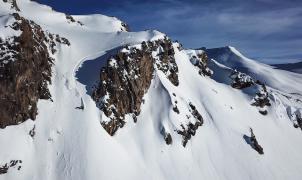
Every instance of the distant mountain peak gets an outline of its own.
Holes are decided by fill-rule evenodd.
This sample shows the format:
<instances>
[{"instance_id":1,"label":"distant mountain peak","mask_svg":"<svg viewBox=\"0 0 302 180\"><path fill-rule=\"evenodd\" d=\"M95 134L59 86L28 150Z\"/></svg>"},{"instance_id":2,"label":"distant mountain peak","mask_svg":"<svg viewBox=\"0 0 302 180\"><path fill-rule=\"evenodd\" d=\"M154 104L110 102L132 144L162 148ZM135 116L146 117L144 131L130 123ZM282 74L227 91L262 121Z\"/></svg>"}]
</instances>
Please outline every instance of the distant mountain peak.
<instances>
[{"instance_id":1,"label":"distant mountain peak","mask_svg":"<svg viewBox=\"0 0 302 180\"><path fill-rule=\"evenodd\" d=\"M161 180L178 179L239 179L286 179L301 180L302 163L302 75L278 69L247 58L234 47L187 49L161 32L154 30L135 32L128 32L125 24L116 18L98 14L88 15L67 15L53 10L49 7L28 0L8 1L0 1L0 148L0 179L10 180L37 179L75 180L116 179L157 179ZM12 3L17 3L19 11L11 7Z\"/></svg>"}]
</instances>

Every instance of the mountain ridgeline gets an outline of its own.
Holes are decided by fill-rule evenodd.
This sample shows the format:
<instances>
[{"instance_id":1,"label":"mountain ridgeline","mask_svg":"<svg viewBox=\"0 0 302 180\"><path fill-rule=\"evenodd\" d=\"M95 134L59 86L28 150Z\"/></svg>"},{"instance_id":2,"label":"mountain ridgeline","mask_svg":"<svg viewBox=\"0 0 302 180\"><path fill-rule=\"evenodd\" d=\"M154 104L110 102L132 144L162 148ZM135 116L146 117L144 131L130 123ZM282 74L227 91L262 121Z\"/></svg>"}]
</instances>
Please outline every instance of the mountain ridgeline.
<instances>
[{"instance_id":1,"label":"mountain ridgeline","mask_svg":"<svg viewBox=\"0 0 302 180\"><path fill-rule=\"evenodd\" d=\"M116 18L102 15L70 15L57 12L49 7L30 0L2 0L0 6L0 180L37 179L156 179L164 180L173 179L301 179L302 121L302 74L281 70L246 57L233 47L187 49L163 33L153 30L131 32L128 25Z\"/></svg>"}]
</instances>

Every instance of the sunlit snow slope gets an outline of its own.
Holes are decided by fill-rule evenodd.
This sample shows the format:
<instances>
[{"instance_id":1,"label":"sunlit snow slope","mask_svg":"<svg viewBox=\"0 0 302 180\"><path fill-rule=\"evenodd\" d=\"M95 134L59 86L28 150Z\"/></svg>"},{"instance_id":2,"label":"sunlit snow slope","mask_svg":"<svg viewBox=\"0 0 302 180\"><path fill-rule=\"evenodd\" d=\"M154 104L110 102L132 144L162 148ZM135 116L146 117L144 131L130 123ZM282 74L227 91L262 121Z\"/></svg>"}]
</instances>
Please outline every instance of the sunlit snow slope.
<instances>
[{"instance_id":1,"label":"sunlit snow slope","mask_svg":"<svg viewBox=\"0 0 302 180\"><path fill-rule=\"evenodd\" d=\"M0 167L6 163L10 164L11 160L20 160L19 165L9 168L7 173L0 174L0 180L61 180L68 179L77 180L118 179L122 180L145 179L163 180L188 179L196 180L205 179L237 180L248 179L258 180L279 179L302 180L302 125L300 121L302 110L302 75L276 69L268 65L262 64L245 57L233 47L228 47L205 50L183 50L178 43L173 43L174 56L178 69L179 86L172 85L163 72L155 68L150 88L146 91L140 113L135 124L130 116L126 116L126 123L113 137L99 124L107 118L92 99L90 89L99 79L100 70L114 51L126 45L139 46L144 41L154 41L164 39L166 35L156 31L127 32L121 21L115 18L101 15L73 16L75 20L83 23L69 22L65 14L53 11L50 7L27 0L17 1L21 16L38 24L45 30L69 39L71 46L58 45L56 53L51 56L55 59L52 69L52 83L48 86L53 100L38 100L38 115L36 121L28 120L21 124L0 129ZM257 91L265 93L260 84L242 89L233 88L231 75L234 71L243 73L244 82L258 80L265 84L270 106L260 107L250 105L255 101ZM189 122L190 103L194 104L204 121L184 148L182 143L183 138L176 130ZM212 76L201 75L193 59L200 53L206 53L208 57L208 68L214 72ZM1 39L13 34L3 29L7 21L2 18L16 11L10 8L10 4L0 1ZM249 142L251 127L265 154L259 154ZM162 128L172 136L173 143L168 146L162 136ZM175 113L173 106L176 101L180 113ZM28 133L35 127L35 133L33 137ZM259 111L267 111L266 115L259 113ZM75 108L83 105L83 110ZM160 47L155 53L160 53Z\"/></svg>"}]
</instances>

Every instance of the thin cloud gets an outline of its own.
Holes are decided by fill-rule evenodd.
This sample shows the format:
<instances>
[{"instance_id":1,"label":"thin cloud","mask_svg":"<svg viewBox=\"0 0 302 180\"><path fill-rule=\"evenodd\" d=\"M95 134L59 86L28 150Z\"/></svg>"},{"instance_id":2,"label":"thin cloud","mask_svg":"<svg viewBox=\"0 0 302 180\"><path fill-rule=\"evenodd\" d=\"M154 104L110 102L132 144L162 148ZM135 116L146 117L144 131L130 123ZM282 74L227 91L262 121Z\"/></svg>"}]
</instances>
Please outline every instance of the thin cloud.
<instances>
[{"instance_id":1,"label":"thin cloud","mask_svg":"<svg viewBox=\"0 0 302 180\"><path fill-rule=\"evenodd\" d=\"M197 48L202 46L211 47L215 47L231 45L236 47L249 57L258 57L259 61L267 57L281 57L275 59L275 63L282 62L294 59L302 59L299 52L302 50L302 34L300 30L302 27L302 0L244 0L157 0L128 0L120 1L102 0L98 1L94 0L81 1L67 0L50 2L46 0L41 0L45 3L60 7L65 7L71 15L74 11L76 14L99 13L118 17L130 25L130 28L134 31L149 29L157 29L169 35L172 39L181 41L186 47Z\"/></svg>"}]
</instances>

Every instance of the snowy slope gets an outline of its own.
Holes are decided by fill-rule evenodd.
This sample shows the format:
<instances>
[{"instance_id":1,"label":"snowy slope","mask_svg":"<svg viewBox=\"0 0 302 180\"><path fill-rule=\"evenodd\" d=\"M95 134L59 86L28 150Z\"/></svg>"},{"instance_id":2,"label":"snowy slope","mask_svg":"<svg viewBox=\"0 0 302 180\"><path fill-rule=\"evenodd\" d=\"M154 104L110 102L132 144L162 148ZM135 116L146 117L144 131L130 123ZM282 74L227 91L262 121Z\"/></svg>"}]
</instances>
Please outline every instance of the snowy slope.
<instances>
[{"instance_id":1,"label":"snowy slope","mask_svg":"<svg viewBox=\"0 0 302 180\"><path fill-rule=\"evenodd\" d=\"M252 76L264 82L268 85L275 88L282 90L286 92L301 92L301 88L296 85L302 83L301 75L296 74L285 71L274 69L270 66L265 64L260 63L245 57L237 50L233 47L226 47L222 48L211 49L207 50L207 53L210 58L217 60L217 62L225 65L231 68L247 73Z\"/></svg>"},{"instance_id":2,"label":"snowy slope","mask_svg":"<svg viewBox=\"0 0 302 180\"><path fill-rule=\"evenodd\" d=\"M17 1L20 11L20 15L37 23L45 30L67 38L72 45L57 47L58 51L53 55L55 59L53 70L52 83L49 87L53 102L41 99L38 104L38 115L35 121L29 120L21 124L0 129L0 165L15 160L22 160L20 171L15 167L9 169L8 173L0 175L1 180L16 180L20 179L37 180L43 179L56 180L70 179L74 180L117 179L238 179L286 179L297 180L301 179L302 159L302 129L292 127L296 122L296 113L301 117L302 102L296 99L302 99L302 75L276 69L246 58L235 49L230 47L205 51L211 59L208 63L210 68L214 73L212 77L199 75L197 67L192 64L192 55L199 53L192 50L182 50L177 43L173 43L174 55L178 70L179 85L174 87L161 71L156 70L149 89L144 96L145 102L141 108L141 112L136 123L126 116L126 125L113 136L109 135L100 124L104 116L90 96L89 89L85 86L92 86L93 82L98 80L98 70L104 65L108 55L113 50L127 44L136 45L143 41L163 39L165 35L157 31L126 32L119 19L98 15L72 16L84 25L68 22L64 14L53 11L49 7L27 0ZM251 106L256 89L244 90L232 88L229 76L236 69L267 84L271 106L267 107L268 115L259 114L257 107ZM204 123L184 148L182 145L182 138L175 130L187 121L186 117L189 101L194 104L204 119ZM259 143L264 148L264 155L258 154L245 140L243 135L250 136L249 128L253 129ZM160 134L162 125L171 134L173 141L172 145L167 145ZM1 17L14 11L6 3L0 2L0 11ZM177 100L180 113L176 114L172 109L172 103ZM32 138L28 132L35 126L36 135ZM82 69L87 66L92 68L90 72ZM84 110L75 109L83 103ZM1 30L3 34L8 33Z\"/></svg>"}]
</instances>

